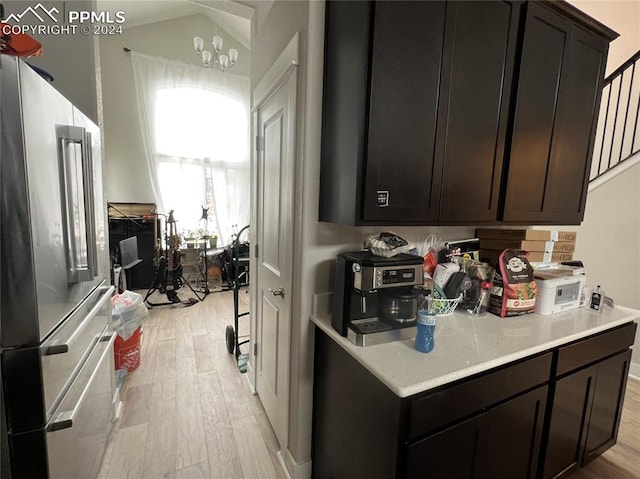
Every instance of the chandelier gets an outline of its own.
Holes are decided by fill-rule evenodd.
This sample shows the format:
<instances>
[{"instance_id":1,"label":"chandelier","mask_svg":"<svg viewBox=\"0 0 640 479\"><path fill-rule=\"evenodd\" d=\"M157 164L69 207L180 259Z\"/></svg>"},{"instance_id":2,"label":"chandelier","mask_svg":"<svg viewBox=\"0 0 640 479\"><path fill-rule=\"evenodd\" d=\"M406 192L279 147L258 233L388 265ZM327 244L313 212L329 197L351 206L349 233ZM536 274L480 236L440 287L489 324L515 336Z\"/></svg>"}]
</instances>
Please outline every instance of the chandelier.
<instances>
[{"instance_id":1,"label":"chandelier","mask_svg":"<svg viewBox=\"0 0 640 479\"><path fill-rule=\"evenodd\" d=\"M228 55L222 54L221 53L223 42L222 37L215 35L212 41L213 49L213 53L207 50L203 50L204 44L204 40L200 37L194 37L194 46L195 50L206 69L210 69L214 64L221 73L232 68L236 63L238 59L238 50L233 48L229 49Z\"/></svg>"}]
</instances>

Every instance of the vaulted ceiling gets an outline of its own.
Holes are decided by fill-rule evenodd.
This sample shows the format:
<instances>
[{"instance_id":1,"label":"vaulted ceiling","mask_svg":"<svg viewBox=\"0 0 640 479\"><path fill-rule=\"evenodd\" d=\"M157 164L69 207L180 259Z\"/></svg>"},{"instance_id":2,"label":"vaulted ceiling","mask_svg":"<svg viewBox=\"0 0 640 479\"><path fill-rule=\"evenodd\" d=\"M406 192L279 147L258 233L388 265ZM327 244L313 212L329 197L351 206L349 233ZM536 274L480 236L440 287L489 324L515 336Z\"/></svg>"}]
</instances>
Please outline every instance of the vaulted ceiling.
<instances>
[{"instance_id":1,"label":"vaulted ceiling","mask_svg":"<svg viewBox=\"0 0 640 479\"><path fill-rule=\"evenodd\" d=\"M205 15L239 41L245 48L250 48L250 19L254 9L249 6L227 0L157 0L153 1L127 0L97 0L97 10L114 12L123 11L126 15L125 29L200 13Z\"/></svg>"}]
</instances>

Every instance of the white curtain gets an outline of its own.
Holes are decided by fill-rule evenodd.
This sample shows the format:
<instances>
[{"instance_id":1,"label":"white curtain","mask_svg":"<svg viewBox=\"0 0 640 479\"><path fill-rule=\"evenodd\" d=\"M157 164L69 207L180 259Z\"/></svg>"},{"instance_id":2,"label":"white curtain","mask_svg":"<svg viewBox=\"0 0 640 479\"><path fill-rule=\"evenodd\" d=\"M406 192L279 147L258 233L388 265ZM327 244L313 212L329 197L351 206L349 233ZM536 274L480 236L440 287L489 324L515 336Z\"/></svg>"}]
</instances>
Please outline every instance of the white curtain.
<instances>
[{"instance_id":1,"label":"white curtain","mask_svg":"<svg viewBox=\"0 0 640 479\"><path fill-rule=\"evenodd\" d=\"M249 79L229 72L222 73L158 57L132 52L131 55L148 170L158 209L165 212L173 210L177 228L185 237L198 236L204 230L218 235L218 245L229 244L234 231L248 224L250 211L249 150ZM202 207L208 207L209 223L201 220Z\"/></svg>"}]
</instances>

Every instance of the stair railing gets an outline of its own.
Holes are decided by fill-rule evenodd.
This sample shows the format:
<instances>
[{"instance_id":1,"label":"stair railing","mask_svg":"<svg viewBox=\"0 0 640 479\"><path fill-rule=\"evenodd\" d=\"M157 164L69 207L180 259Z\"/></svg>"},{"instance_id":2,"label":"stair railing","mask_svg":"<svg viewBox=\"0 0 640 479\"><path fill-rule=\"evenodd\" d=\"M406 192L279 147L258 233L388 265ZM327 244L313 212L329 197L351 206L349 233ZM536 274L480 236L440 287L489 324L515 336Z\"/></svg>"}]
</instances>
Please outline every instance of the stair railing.
<instances>
[{"instance_id":1,"label":"stair railing","mask_svg":"<svg viewBox=\"0 0 640 479\"><path fill-rule=\"evenodd\" d=\"M640 134L638 126L640 118L640 80L635 73L636 68L640 69L640 49L604 80L601 100L600 111L596 133L590 179L592 181L636 154L640 149Z\"/></svg>"}]
</instances>

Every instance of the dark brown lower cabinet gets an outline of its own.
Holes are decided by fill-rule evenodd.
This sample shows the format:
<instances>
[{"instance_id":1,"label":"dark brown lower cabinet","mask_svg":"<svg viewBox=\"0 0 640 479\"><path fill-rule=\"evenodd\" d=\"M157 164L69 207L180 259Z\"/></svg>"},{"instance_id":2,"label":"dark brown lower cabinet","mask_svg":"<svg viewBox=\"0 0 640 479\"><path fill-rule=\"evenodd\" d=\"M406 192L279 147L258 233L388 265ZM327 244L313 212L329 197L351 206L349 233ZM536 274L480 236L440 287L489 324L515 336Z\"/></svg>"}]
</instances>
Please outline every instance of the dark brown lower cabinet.
<instances>
[{"instance_id":1,"label":"dark brown lower cabinet","mask_svg":"<svg viewBox=\"0 0 640 479\"><path fill-rule=\"evenodd\" d=\"M636 324L631 322L608 330L452 383L401 399L321 329L316 329L315 342L313 440L313 478L318 479L388 479L392 478L467 479L547 479L561 477L584 465L613 445L616 441Z\"/></svg>"},{"instance_id":2,"label":"dark brown lower cabinet","mask_svg":"<svg viewBox=\"0 0 640 479\"><path fill-rule=\"evenodd\" d=\"M386 479L396 477L398 442L400 435L401 400L387 387L321 330L316 331L315 363L313 443L314 457L313 464L313 478Z\"/></svg>"},{"instance_id":3,"label":"dark brown lower cabinet","mask_svg":"<svg viewBox=\"0 0 640 479\"><path fill-rule=\"evenodd\" d=\"M484 413L410 445L407 449L407 466L406 477L412 479L418 479L426 477L443 478L447 477L458 478L472 478L481 454L481 446L485 440L483 436L487 433L483 428L483 421L488 414Z\"/></svg>"},{"instance_id":4,"label":"dark brown lower cabinet","mask_svg":"<svg viewBox=\"0 0 640 479\"><path fill-rule=\"evenodd\" d=\"M588 463L607 449L615 444L619 427L632 350L628 350L609 359L599 363L597 377L587 432L587 436L583 461L583 465Z\"/></svg>"},{"instance_id":5,"label":"dark brown lower cabinet","mask_svg":"<svg viewBox=\"0 0 640 479\"><path fill-rule=\"evenodd\" d=\"M487 432L480 463L479 474L473 477L486 479L493 478L522 478L533 479L537 477L539 461L538 461L543 433L543 428L548 392L548 386L543 386L494 408L490 410L485 419Z\"/></svg>"},{"instance_id":6,"label":"dark brown lower cabinet","mask_svg":"<svg viewBox=\"0 0 640 479\"><path fill-rule=\"evenodd\" d=\"M578 466L580 462L580 442L582 426L586 419L594 380L598 369L594 366L575 373L557 382L554 395L544 471L544 478L556 477L562 473L568 472Z\"/></svg>"},{"instance_id":7,"label":"dark brown lower cabinet","mask_svg":"<svg viewBox=\"0 0 640 479\"><path fill-rule=\"evenodd\" d=\"M547 384L551 373L552 353L544 353L438 388L401 399L320 329L316 333L313 444L313 478L381 479L398 478L468 479L475 478L536 478L547 398Z\"/></svg>"},{"instance_id":8,"label":"dark brown lower cabinet","mask_svg":"<svg viewBox=\"0 0 640 479\"><path fill-rule=\"evenodd\" d=\"M631 350L626 350L616 355L573 373L555 382L543 479L563 477L579 466L585 465L614 444L616 440L628 374Z\"/></svg>"},{"instance_id":9,"label":"dark brown lower cabinet","mask_svg":"<svg viewBox=\"0 0 640 479\"><path fill-rule=\"evenodd\" d=\"M495 407L472 418L412 444L407 447L407 469L404 477L415 479L427 477L459 479L484 478L537 478L538 460L543 429L544 415L547 396L547 386L543 386Z\"/></svg>"}]
</instances>

